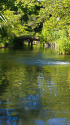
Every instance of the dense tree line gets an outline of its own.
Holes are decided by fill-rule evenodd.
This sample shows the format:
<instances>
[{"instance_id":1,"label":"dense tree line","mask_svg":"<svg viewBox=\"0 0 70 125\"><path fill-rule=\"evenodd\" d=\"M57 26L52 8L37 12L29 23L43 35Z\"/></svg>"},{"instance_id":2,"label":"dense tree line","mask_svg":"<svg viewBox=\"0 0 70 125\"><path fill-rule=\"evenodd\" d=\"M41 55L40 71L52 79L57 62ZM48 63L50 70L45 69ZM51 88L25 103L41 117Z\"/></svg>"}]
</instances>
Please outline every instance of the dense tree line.
<instances>
[{"instance_id":1,"label":"dense tree line","mask_svg":"<svg viewBox=\"0 0 70 125\"><path fill-rule=\"evenodd\" d=\"M41 41L44 42L53 42L58 44L58 48L60 53L70 53L70 17L70 4L69 0L62 0L64 1L58 0L53 1L51 0L45 0L41 1L31 0L0 0L0 47L4 47L8 42L10 46L14 46L14 38L20 36L28 35L35 36L39 36Z\"/></svg>"}]
</instances>

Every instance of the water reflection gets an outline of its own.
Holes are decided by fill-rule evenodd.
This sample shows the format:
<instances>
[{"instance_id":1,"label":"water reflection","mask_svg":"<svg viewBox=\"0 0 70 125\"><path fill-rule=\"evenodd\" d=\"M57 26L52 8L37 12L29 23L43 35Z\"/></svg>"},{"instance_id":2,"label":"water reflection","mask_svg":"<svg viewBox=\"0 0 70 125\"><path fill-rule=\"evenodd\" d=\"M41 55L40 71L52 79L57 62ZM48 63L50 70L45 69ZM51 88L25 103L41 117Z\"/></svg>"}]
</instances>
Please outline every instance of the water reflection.
<instances>
[{"instance_id":1,"label":"water reflection","mask_svg":"<svg viewBox=\"0 0 70 125\"><path fill-rule=\"evenodd\" d=\"M42 65L40 66L47 65L70 65L70 62L68 61L62 61L50 59L41 59L40 54L38 59L38 57L24 57L26 58L22 57L24 58L19 58L15 60L17 62L21 65L26 64L29 65L27 64L32 65ZM40 59L39 60L39 58L40 58Z\"/></svg>"},{"instance_id":2,"label":"water reflection","mask_svg":"<svg viewBox=\"0 0 70 125\"><path fill-rule=\"evenodd\" d=\"M29 95L25 98L19 98L16 104L15 102L15 106L16 105L14 109L10 109L12 108L10 104L10 108L8 102L2 101L0 101L0 106L3 108L0 108L0 112L1 116L0 117L0 121L1 125L3 124L7 125L5 124L12 125L21 125L21 121L20 118L22 118L25 122L27 118L28 119L36 115L38 116L39 111L41 108L41 106L39 94L35 95L37 96L31 95ZM6 105L8 105L8 109L5 109ZM9 103L12 104L12 102Z\"/></svg>"},{"instance_id":3,"label":"water reflection","mask_svg":"<svg viewBox=\"0 0 70 125\"><path fill-rule=\"evenodd\" d=\"M50 125L68 125L70 122L69 122L64 118L52 118L54 119L50 119L46 122Z\"/></svg>"},{"instance_id":4,"label":"water reflection","mask_svg":"<svg viewBox=\"0 0 70 125\"><path fill-rule=\"evenodd\" d=\"M62 56L62 57L52 53L52 56L48 51L46 52L42 50L34 51L15 51L11 50L13 51L8 51L4 53L0 53L1 58L0 63L0 124L3 125L51 125L70 125L70 61L68 56L68 54L66 58Z\"/></svg>"},{"instance_id":5,"label":"water reflection","mask_svg":"<svg viewBox=\"0 0 70 125\"><path fill-rule=\"evenodd\" d=\"M54 118L50 119L44 122L43 120L37 120L39 121L35 120L35 125L68 125L70 122L66 122L68 121L64 118L65 119L59 118Z\"/></svg>"}]
</instances>

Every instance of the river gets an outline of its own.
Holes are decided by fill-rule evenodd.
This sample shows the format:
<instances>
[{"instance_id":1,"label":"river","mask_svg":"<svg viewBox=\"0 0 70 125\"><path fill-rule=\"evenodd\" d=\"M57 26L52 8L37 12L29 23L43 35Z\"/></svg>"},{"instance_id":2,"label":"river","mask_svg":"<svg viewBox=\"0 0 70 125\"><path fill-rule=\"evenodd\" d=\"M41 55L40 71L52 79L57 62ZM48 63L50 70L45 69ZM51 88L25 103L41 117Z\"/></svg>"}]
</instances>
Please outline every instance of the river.
<instances>
[{"instance_id":1,"label":"river","mask_svg":"<svg viewBox=\"0 0 70 125\"><path fill-rule=\"evenodd\" d=\"M70 125L70 55L60 55L52 49L46 49L35 45L32 50L28 49L12 50L14 49L1 49L0 52L0 125Z\"/></svg>"}]
</instances>

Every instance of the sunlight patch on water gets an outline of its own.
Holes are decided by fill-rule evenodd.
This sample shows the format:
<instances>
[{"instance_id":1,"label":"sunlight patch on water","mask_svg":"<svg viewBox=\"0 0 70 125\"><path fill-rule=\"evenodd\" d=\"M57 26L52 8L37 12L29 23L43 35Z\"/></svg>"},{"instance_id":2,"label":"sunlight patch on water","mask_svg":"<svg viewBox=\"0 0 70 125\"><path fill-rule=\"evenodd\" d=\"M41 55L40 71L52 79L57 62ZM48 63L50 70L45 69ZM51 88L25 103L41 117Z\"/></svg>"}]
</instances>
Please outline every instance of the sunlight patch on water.
<instances>
[{"instance_id":1,"label":"sunlight patch on water","mask_svg":"<svg viewBox=\"0 0 70 125\"><path fill-rule=\"evenodd\" d=\"M57 61L51 61L53 62L48 62L48 64L53 64L62 65L66 65L70 64L69 62Z\"/></svg>"}]
</instances>

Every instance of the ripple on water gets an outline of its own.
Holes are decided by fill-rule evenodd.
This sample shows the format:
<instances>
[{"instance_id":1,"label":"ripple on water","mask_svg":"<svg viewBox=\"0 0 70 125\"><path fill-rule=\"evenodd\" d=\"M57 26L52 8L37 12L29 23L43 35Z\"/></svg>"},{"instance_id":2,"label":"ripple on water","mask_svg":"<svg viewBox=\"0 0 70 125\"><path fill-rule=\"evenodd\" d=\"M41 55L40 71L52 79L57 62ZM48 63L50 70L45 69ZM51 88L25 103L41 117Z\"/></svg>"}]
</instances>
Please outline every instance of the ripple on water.
<instances>
[{"instance_id":1,"label":"ripple on water","mask_svg":"<svg viewBox=\"0 0 70 125\"><path fill-rule=\"evenodd\" d=\"M39 60L35 61L28 61L28 63L32 65L32 64L39 65L70 65L70 62L64 61L55 61L57 60L53 61L46 61L42 60Z\"/></svg>"}]
</instances>

